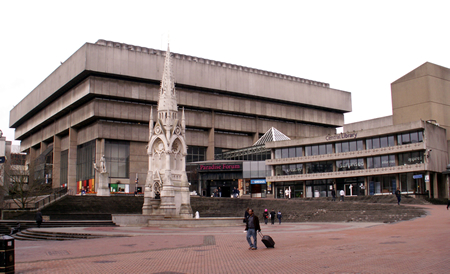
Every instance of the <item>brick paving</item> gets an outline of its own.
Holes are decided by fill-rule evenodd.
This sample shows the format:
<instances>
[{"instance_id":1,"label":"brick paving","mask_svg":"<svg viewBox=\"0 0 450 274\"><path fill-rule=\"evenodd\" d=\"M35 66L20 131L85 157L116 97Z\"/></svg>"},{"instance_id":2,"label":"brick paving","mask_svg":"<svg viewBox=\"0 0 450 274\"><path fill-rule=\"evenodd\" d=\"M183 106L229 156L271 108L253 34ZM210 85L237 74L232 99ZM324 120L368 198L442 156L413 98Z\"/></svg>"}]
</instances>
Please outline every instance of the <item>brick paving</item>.
<instances>
[{"instance_id":1,"label":"brick paving","mask_svg":"<svg viewBox=\"0 0 450 274\"><path fill-rule=\"evenodd\" d=\"M442 205L424 205L429 215L417 219L390 224L352 222L346 223L287 223L280 225L262 225L262 232L272 236L276 242L274 250L265 248L258 237L258 250L249 250L242 227L180 228L165 229L148 227L144 228L95 228L71 229L76 232L135 235L131 237L114 237L97 239L56 242L52 241L16 241L16 273L448 273L450 268L450 258L446 253L450 238L450 212Z\"/></svg>"}]
</instances>

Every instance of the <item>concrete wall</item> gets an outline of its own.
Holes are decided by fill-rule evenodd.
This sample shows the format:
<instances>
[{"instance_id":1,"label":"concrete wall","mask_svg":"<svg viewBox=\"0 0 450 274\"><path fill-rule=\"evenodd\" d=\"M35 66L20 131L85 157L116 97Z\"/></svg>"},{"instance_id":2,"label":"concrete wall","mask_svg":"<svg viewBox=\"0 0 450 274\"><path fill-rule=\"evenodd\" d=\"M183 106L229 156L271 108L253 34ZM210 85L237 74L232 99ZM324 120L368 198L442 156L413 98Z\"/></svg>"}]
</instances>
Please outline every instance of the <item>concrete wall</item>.
<instances>
[{"instance_id":1,"label":"concrete wall","mask_svg":"<svg viewBox=\"0 0 450 274\"><path fill-rule=\"evenodd\" d=\"M189 86L198 88L243 96L283 101L290 103L301 104L336 110L341 113L351 111L351 93L329 88L329 84L238 66L174 53L173 64L174 76L179 86ZM31 116L71 88L76 83L77 79L85 77L92 72L102 73L117 77L137 78L159 82L161 78L165 52L149 49L131 47L125 44L109 44L105 42L104 45L98 44L85 44L20 102L10 113L10 123L11 127L17 127ZM142 99L147 93L138 89L133 89L130 98ZM116 93L119 97L121 91L119 87ZM236 103L232 102L227 104L235 107ZM199 100L200 104L204 98L200 96ZM112 93L114 88L109 89Z\"/></svg>"},{"instance_id":2,"label":"concrete wall","mask_svg":"<svg viewBox=\"0 0 450 274\"><path fill-rule=\"evenodd\" d=\"M343 128L343 132L349 132L356 131L365 130L383 127L390 126L394 125L393 124L393 116L391 115L392 116L387 116L358 122L347 124L345 124Z\"/></svg>"},{"instance_id":3,"label":"concrete wall","mask_svg":"<svg viewBox=\"0 0 450 274\"><path fill-rule=\"evenodd\" d=\"M447 140L450 140L450 69L427 62L399 79L391 84L391 90L393 113L393 120L394 124L400 124L420 119L425 120L436 120L439 124L447 130Z\"/></svg>"}]
</instances>

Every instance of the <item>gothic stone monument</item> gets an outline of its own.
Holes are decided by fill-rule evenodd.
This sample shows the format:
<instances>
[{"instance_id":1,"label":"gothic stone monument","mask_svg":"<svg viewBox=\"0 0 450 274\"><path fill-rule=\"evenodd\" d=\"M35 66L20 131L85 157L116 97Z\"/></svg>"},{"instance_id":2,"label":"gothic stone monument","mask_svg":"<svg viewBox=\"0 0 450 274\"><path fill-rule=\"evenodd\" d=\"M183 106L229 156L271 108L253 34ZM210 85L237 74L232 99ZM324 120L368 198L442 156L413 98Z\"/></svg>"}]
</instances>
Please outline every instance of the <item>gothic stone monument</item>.
<instances>
[{"instance_id":1,"label":"gothic stone monument","mask_svg":"<svg viewBox=\"0 0 450 274\"><path fill-rule=\"evenodd\" d=\"M161 83L156 120L153 116L153 108L151 109L149 127L149 141L147 149L148 159L148 171L145 186L143 210L142 211L143 215L151 215L189 219L192 218L192 211L190 201L189 185L185 168L185 162L187 151L187 147L185 139L185 123L184 110L183 108L181 121L179 117L175 85L172 73L172 66L169 45L166 52L163 75Z\"/></svg>"}]
</instances>

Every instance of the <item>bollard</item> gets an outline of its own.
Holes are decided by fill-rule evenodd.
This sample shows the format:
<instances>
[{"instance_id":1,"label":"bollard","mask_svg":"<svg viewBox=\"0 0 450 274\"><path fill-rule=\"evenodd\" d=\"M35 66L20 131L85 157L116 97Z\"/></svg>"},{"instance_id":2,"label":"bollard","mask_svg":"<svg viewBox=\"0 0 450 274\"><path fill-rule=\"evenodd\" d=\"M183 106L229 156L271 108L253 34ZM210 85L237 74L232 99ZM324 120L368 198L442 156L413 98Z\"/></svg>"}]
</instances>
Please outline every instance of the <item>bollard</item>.
<instances>
[{"instance_id":1,"label":"bollard","mask_svg":"<svg viewBox=\"0 0 450 274\"><path fill-rule=\"evenodd\" d=\"M14 238L9 236L0 236L0 273L14 273L15 271L14 247Z\"/></svg>"}]
</instances>

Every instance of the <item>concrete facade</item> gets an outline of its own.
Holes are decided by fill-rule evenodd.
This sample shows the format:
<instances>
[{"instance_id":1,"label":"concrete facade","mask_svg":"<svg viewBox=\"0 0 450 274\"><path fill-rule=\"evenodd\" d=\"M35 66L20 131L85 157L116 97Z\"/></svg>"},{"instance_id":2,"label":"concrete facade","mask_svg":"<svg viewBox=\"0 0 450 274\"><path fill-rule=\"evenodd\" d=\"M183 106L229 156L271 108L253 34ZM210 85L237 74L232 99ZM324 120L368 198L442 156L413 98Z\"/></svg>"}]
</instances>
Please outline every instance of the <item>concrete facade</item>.
<instances>
[{"instance_id":1,"label":"concrete facade","mask_svg":"<svg viewBox=\"0 0 450 274\"><path fill-rule=\"evenodd\" d=\"M77 172L77 147L95 140L95 163L99 160L105 149L105 140L129 141L130 152L127 178L111 178L112 181L129 185L138 176L140 187L145 182L148 167L145 162L145 149L149 136L148 130L150 107L156 106L165 55L164 51L108 41L100 40L93 44L87 42L23 99L10 113L10 127L15 128L15 138L21 141L21 150L28 152L30 158L35 158L51 144L55 153L68 151L67 187L78 191ZM335 133L335 128L344 125L343 114L351 111L351 93L330 88L329 84L221 62L174 53L173 58L173 73L176 80L178 105L185 108L186 122L186 139L188 147L202 147L206 149L206 160L213 160L216 149L227 150L250 146L272 126L293 138L318 136ZM60 165L54 162L53 181L54 187L60 187ZM56 162L61 157L54 156Z\"/></svg>"},{"instance_id":2,"label":"concrete facade","mask_svg":"<svg viewBox=\"0 0 450 274\"><path fill-rule=\"evenodd\" d=\"M393 124L399 124L419 120L435 120L441 126L447 130L447 141L450 142L450 69L427 62L400 78L391 84L391 89L393 116Z\"/></svg>"},{"instance_id":3,"label":"concrete facade","mask_svg":"<svg viewBox=\"0 0 450 274\"><path fill-rule=\"evenodd\" d=\"M346 191L346 195L361 195L392 194L397 187L402 188L402 194L419 195L425 195L435 198L448 198L448 182L442 173L448 164L446 134L446 130L436 124L419 120L414 122L357 131L345 132L341 134L294 140L266 143L266 148L272 149L272 160L266 160L266 164L272 167L272 176L266 178L267 182L271 182L274 191L273 195L277 195L277 189L289 187L305 194L301 197L307 197L307 187L320 188L321 194L331 198L331 186L337 192L346 186L355 185L360 190L357 194ZM423 140L405 144L399 143L399 135L417 132L423 133ZM391 144L375 148L367 147L369 139L393 136ZM307 155L306 147L316 146L331 145L333 150L325 154ZM277 157L277 150L297 148L302 147L302 155L295 157ZM389 176L385 182L387 188L383 192L383 181L380 192L371 193L370 183L384 176ZM358 149L345 151L338 151L337 145L348 142L355 142L361 140L362 147ZM325 172L308 171L307 164L330 163L330 170ZM393 156L393 162L385 163L381 159L379 167L369 167L369 161L375 157L389 156ZM290 174L292 165L301 165L301 171ZM362 166L350 166L351 160L361 160ZM340 170L339 163L346 162L344 169ZM404 183L414 187L408 189ZM400 179L403 174L404 180ZM281 172L279 174L277 166Z\"/></svg>"}]
</instances>

